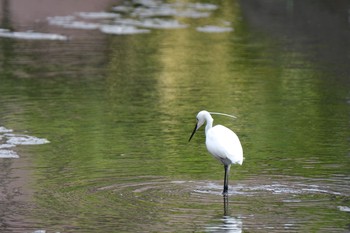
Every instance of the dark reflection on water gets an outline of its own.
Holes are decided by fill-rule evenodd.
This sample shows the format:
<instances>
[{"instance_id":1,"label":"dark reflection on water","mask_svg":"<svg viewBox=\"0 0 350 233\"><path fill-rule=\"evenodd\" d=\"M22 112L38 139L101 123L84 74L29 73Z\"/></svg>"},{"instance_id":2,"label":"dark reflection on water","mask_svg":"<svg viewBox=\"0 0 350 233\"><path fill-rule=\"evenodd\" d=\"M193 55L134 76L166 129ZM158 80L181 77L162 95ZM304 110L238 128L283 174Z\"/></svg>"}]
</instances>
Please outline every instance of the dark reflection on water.
<instances>
[{"instance_id":1,"label":"dark reflection on water","mask_svg":"<svg viewBox=\"0 0 350 233\"><path fill-rule=\"evenodd\" d=\"M48 139L51 143L33 147L19 146L15 148L20 159L1 159L0 196L0 230L4 232L34 232L41 229L50 232L308 232L343 232L349 229L349 107L349 59L345 54L350 40L344 41L331 34L341 33L342 38L349 38L348 22L344 22L344 6L342 1L332 5L331 11L320 3L284 1L272 5L268 2L244 1L240 2L222 1L209 18L176 18L189 27L173 30L152 30L147 34L120 36L106 35L97 30L85 31L48 26L47 30L70 36L69 41L31 41L0 38L0 125L25 134ZM232 128L239 136L243 144L245 160L243 166L232 166L228 200L222 198L222 167L206 152L203 135L195 138L190 147L187 142L196 113L202 109L238 115L235 121L221 117L215 117L214 121ZM336 33L319 33L307 30L315 25L306 12L313 8L312 14L329 16L337 27L326 27ZM203 33L195 29L207 25L229 26L234 31L222 33ZM99 24L112 21L98 19ZM299 21L308 22L306 26Z\"/></svg>"},{"instance_id":2,"label":"dark reflection on water","mask_svg":"<svg viewBox=\"0 0 350 233\"><path fill-rule=\"evenodd\" d=\"M331 71L337 74L331 77L338 82L344 82L349 85L348 75L350 71L348 66L349 60L348 52L350 48L349 14L350 2L345 0L336 1L310 1L306 2L296 1L283 1L277 2L249 0L247 1L240 1L243 10L242 12L249 25L256 30L268 33L273 37L276 37L284 42L283 45L285 49L299 51L309 58L316 62L317 68L323 71Z\"/></svg>"},{"instance_id":3,"label":"dark reflection on water","mask_svg":"<svg viewBox=\"0 0 350 233\"><path fill-rule=\"evenodd\" d=\"M223 201L224 213L222 217L220 220L221 222L216 225L211 225L207 227L206 226L205 232L219 232L234 233L238 233L242 232L243 226L242 220L238 217L236 217L230 216L229 205L229 200L228 196L223 196Z\"/></svg>"},{"instance_id":4,"label":"dark reflection on water","mask_svg":"<svg viewBox=\"0 0 350 233\"><path fill-rule=\"evenodd\" d=\"M219 220L217 224L212 224L209 226L205 227L205 232L219 232L234 233L238 233L242 232L243 228L243 223L241 218L237 217L230 216L229 209L229 200L227 196L223 196L224 210L224 215Z\"/></svg>"}]
</instances>

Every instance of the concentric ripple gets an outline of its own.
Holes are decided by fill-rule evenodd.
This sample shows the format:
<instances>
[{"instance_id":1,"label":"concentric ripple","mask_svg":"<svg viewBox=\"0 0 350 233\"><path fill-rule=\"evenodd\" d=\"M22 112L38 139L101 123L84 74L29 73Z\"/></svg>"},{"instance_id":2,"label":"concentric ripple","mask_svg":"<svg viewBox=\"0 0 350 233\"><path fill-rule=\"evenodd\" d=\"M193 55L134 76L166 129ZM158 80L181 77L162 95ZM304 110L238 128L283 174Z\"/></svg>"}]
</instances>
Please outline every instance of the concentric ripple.
<instances>
[{"instance_id":1,"label":"concentric ripple","mask_svg":"<svg viewBox=\"0 0 350 233\"><path fill-rule=\"evenodd\" d=\"M282 197L290 196L295 197L299 195L331 195L348 197L350 192L348 186L336 184L336 181L332 182L327 181L325 184L323 181L303 178L295 178L291 180L265 179L259 180L244 180L237 182L232 181L229 188L229 195L237 197L242 196L246 197L280 195ZM152 196L154 200L157 196L161 199L170 198L179 198L193 196L202 196L209 195L222 196L222 181L205 181L183 180L169 180L165 178L158 177L145 181L136 181L128 183L119 184L115 184L108 186L98 188L97 191L103 191L108 190L121 195L121 196L128 193L140 198L144 196Z\"/></svg>"}]
</instances>

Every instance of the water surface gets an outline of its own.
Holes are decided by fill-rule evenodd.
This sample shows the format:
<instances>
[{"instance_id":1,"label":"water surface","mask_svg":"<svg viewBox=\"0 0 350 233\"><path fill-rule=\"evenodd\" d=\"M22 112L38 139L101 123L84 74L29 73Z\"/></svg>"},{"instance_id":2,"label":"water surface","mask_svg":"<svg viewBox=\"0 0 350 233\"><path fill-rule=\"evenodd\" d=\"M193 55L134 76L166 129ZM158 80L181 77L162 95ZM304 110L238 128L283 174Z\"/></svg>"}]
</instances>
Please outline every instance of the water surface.
<instances>
[{"instance_id":1,"label":"water surface","mask_svg":"<svg viewBox=\"0 0 350 233\"><path fill-rule=\"evenodd\" d=\"M313 6L317 11L313 14L328 15L337 23L330 33L307 33L299 23L298 9L302 6L286 1L274 8L267 3L258 9L255 1L192 4L184 2L141 1L137 3L128 2L89 12L78 8L74 13L57 12L39 23L47 25L34 32L63 36L68 39L52 40L45 36L35 40L25 37L1 38L0 105L0 126L13 132L0 132L2 146L7 142L6 133L33 137L50 142L38 145L17 145L12 149L19 158L0 158L0 228L2 232L155 232L343 232L349 231L350 160L349 155L349 110L350 106L349 57L343 54L349 51L349 43L341 39L329 40L329 34L341 34L343 39L349 38L349 22L343 23L343 8L337 6L331 13L320 3ZM237 133L243 145L245 161L242 166L232 166L228 201L224 201L221 195L224 169L207 152L204 145L204 131L200 132L188 143L197 112L203 109L237 115L237 120L215 115L214 122L226 125ZM27 32L24 25L15 27L16 20L7 20L14 23L14 31ZM288 21L288 27L270 23ZM310 28L318 24L312 22L306 25ZM340 52L337 56L330 47Z\"/></svg>"}]
</instances>

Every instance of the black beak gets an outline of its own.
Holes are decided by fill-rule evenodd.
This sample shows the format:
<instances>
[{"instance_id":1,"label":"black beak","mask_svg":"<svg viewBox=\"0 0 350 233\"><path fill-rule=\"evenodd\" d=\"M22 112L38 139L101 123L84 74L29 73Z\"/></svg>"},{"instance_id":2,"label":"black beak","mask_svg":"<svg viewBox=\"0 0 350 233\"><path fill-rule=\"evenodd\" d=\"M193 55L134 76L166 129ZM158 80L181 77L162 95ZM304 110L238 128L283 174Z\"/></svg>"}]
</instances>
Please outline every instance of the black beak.
<instances>
[{"instance_id":1,"label":"black beak","mask_svg":"<svg viewBox=\"0 0 350 233\"><path fill-rule=\"evenodd\" d=\"M188 141L190 141L193 136L195 133L197 129L197 124L196 124L192 133Z\"/></svg>"}]
</instances>

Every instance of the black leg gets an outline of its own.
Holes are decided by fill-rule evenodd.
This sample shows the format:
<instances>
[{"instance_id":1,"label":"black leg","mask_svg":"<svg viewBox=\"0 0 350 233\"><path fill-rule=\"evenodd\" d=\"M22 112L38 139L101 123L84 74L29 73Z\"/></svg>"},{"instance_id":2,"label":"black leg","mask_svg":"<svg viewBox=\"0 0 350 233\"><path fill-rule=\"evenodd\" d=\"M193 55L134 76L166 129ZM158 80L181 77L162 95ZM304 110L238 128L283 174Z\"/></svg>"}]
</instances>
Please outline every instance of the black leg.
<instances>
[{"instance_id":1,"label":"black leg","mask_svg":"<svg viewBox=\"0 0 350 233\"><path fill-rule=\"evenodd\" d=\"M223 196L224 206L224 216L228 216L229 215L228 200L228 196L226 195Z\"/></svg>"},{"instance_id":2,"label":"black leg","mask_svg":"<svg viewBox=\"0 0 350 233\"><path fill-rule=\"evenodd\" d=\"M228 195L228 178L230 169L230 165L224 165L225 172L224 181L224 185L223 194L224 196Z\"/></svg>"}]
</instances>

